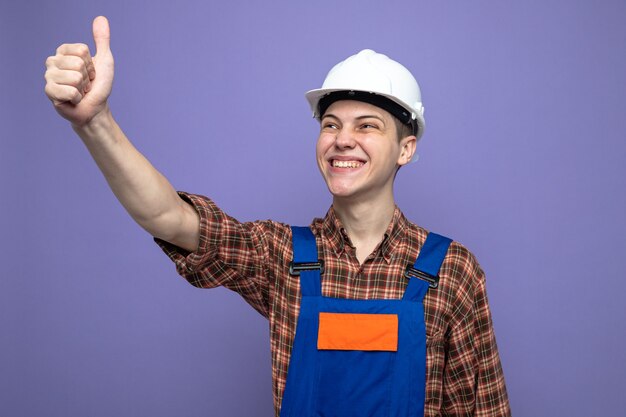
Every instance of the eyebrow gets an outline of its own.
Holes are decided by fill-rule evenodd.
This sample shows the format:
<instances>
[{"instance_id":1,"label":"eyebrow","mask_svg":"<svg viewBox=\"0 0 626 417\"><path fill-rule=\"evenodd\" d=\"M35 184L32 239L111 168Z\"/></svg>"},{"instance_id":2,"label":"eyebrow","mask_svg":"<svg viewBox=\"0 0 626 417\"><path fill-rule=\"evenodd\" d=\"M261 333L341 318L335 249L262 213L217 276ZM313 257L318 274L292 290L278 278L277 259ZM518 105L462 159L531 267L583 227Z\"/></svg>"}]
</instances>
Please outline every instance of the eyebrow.
<instances>
[{"instance_id":1,"label":"eyebrow","mask_svg":"<svg viewBox=\"0 0 626 417\"><path fill-rule=\"evenodd\" d=\"M360 120L364 119L373 118L379 120L386 126L385 121L380 116L372 114L365 114L367 115L362 115L355 118L355 120ZM330 117L335 119L337 120L341 120L340 118L335 115L331 113L326 113L322 118L322 120L326 118L326 117Z\"/></svg>"}]
</instances>

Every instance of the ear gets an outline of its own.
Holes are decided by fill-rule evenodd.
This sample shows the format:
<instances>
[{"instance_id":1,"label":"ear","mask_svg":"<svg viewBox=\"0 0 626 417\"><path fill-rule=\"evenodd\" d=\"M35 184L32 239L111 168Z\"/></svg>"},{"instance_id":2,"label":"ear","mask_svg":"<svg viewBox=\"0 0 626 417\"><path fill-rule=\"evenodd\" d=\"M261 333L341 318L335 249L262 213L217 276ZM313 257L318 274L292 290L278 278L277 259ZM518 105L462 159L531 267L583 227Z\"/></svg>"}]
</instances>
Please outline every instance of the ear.
<instances>
[{"instance_id":1,"label":"ear","mask_svg":"<svg viewBox=\"0 0 626 417\"><path fill-rule=\"evenodd\" d=\"M416 145L417 139L415 135L411 135L403 138L400 142L401 152L397 162L399 166L403 166L410 162L413 156L416 151Z\"/></svg>"}]
</instances>

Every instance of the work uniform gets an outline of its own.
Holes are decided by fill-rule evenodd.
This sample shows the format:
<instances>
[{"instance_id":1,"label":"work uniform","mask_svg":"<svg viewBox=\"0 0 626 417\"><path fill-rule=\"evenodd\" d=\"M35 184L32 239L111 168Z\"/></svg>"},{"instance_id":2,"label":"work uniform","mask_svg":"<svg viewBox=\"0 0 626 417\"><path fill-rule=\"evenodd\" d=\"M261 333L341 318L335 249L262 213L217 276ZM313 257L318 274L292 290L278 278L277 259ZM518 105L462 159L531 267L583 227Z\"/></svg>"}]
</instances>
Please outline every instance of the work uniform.
<instances>
[{"instance_id":1,"label":"work uniform","mask_svg":"<svg viewBox=\"0 0 626 417\"><path fill-rule=\"evenodd\" d=\"M289 273L300 276L302 300L280 417L407 417L423 415L425 394L426 340L423 299L428 289L438 287L438 272L451 242L448 238L432 233L428 235L415 263L408 266L404 276L409 282L401 300L357 300L325 297L320 293L324 262L318 259L316 239L308 227L292 227L294 258Z\"/></svg>"},{"instance_id":2,"label":"work uniform","mask_svg":"<svg viewBox=\"0 0 626 417\"><path fill-rule=\"evenodd\" d=\"M222 285L239 293L254 308L269 319L275 408L277 417L280 413L303 294L299 276L290 274L289 267L294 258L291 227L272 221L240 222L228 216L206 197L181 193L182 197L192 204L200 215L200 244L198 250L191 253L156 239L163 249L176 264L178 272L194 286L208 288ZM438 289L426 292L423 302L426 333L426 371L424 416L448 415L505 416L510 414L504 379L497 350L486 294L484 275L472 254L460 244L452 242L441 267ZM310 228L317 241L318 258L324 261L324 270L321 281L321 293L324 297L357 300L391 299L401 300L406 291L408 281L404 274L408 265L413 264L428 235L427 231L409 222L397 208L382 241L362 264L357 260L355 250L332 207L324 219L314 219Z\"/></svg>"}]
</instances>

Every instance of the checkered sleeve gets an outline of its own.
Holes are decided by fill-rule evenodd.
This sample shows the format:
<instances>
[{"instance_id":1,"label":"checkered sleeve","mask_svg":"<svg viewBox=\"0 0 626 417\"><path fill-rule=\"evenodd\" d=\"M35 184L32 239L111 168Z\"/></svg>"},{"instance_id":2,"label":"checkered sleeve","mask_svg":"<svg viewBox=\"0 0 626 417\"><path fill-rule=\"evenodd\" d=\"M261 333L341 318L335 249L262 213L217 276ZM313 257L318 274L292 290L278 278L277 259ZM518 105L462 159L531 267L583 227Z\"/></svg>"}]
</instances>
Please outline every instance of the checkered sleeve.
<instances>
[{"instance_id":1,"label":"checkered sleeve","mask_svg":"<svg viewBox=\"0 0 626 417\"><path fill-rule=\"evenodd\" d=\"M477 372L476 407L475 416L485 417L490 416L510 416L511 414L503 372L500 360L490 311L488 303L484 273L477 265L478 277L475 287L473 314L473 325L475 336L475 353L478 365Z\"/></svg>"},{"instance_id":2,"label":"checkered sleeve","mask_svg":"<svg viewBox=\"0 0 626 417\"><path fill-rule=\"evenodd\" d=\"M444 373L442 415L449 416L503 417L511 415L504 377L499 356L487 297L484 273L472 254L459 244L452 251L456 260L455 268L460 274L454 318L447 342L448 349L446 368Z\"/></svg>"},{"instance_id":3,"label":"checkered sleeve","mask_svg":"<svg viewBox=\"0 0 626 417\"><path fill-rule=\"evenodd\" d=\"M253 308L266 317L268 313L269 294L268 273L268 252L272 236L285 227L275 222L240 222L224 213L212 200L203 196L179 192L180 197L194 207L200 218L200 236L198 250L190 252L155 237L155 241L175 264L178 273L194 286L201 288L209 288L223 286L240 294Z\"/></svg>"}]
</instances>

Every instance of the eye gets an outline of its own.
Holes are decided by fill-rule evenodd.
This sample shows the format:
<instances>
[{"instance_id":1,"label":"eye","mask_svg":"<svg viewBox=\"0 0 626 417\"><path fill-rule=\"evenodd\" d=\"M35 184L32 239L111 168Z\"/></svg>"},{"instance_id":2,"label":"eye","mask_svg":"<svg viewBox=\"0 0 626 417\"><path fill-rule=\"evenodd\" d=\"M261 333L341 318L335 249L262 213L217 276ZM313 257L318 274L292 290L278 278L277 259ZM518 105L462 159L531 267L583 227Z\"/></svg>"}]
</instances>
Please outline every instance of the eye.
<instances>
[{"instance_id":1,"label":"eye","mask_svg":"<svg viewBox=\"0 0 626 417\"><path fill-rule=\"evenodd\" d=\"M376 129L379 127L375 124L371 123L364 123L361 125L361 129Z\"/></svg>"},{"instance_id":2,"label":"eye","mask_svg":"<svg viewBox=\"0 0 626 417\"><path fill-rule=\"evenodd\" d=\"M336 129L338 128L336 124L337 123L331 122L325 122L322 124L322 128L325 129Z\"/></svg>"}]
</instances>

